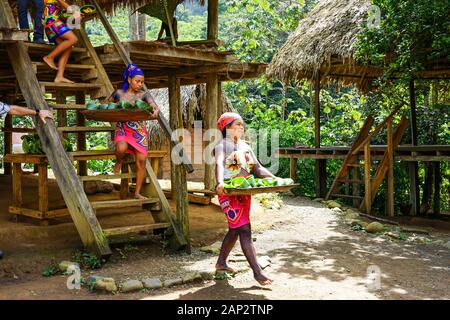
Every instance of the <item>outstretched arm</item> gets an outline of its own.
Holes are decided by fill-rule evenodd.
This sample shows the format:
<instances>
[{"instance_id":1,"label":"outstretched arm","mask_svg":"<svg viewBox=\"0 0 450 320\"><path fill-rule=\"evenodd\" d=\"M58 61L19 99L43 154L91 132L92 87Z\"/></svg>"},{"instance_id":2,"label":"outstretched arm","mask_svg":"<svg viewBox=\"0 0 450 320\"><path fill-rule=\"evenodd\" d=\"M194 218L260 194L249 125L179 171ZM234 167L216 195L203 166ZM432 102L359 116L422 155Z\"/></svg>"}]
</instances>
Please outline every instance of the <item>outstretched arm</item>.
<instances>
[{"instance_id":1,"label":"outstretched arm","mask_svg":"<svg viewBox=\"0 0 450 320\"><path fill-rule=\"evenodd\" d=\"M51 111L47 110L39 110L39 112L33 109L22 107L15 105L10 105L10 109L9 113L12 115L21 116L34 116L39 114L40 119L45 123L46 123L46 118L53 119L53 114Z\"/></svg>"}]
</instances>

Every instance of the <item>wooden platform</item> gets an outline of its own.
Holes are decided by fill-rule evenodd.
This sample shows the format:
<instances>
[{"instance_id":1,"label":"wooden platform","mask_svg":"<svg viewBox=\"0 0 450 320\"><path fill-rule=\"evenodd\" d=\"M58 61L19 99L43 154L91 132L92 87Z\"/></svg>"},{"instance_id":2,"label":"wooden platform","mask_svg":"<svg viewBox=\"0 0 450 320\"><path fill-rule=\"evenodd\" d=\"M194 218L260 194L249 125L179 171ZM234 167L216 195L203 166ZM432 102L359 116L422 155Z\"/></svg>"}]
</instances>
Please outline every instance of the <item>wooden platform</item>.
<instances>
[{"instance_id":1,"label":"wooden platform","mask_svg":"<svg viewBox=\"0 0 450 320\"><path fill-rule=\"evenodd\" d=\"M401 145L394 149L394 160L401 161L450 161L450 145L437 145L415 146ZM277 156L281 158L316 159L329 159L344 160L351 147L345 146L326 146L320 148L302 147L280 148L278 151ZM382 156L386 149L386 145L371 145L372 157L373 160L381 160ZM359 155L359 159L363 160L363 152L362 149Z\"/></svg>"},{"instance_id":2,"label":"wooden platform","mask_svg":"<svg viewBox=\"0 0 450 320\"><path fill-rule=\"evenodd\" d=\"M130 55L131 60L142 68L146 74L146 83L149 88L159 88L168 86L168 79L170 75L176 75L180 80L182 85L206 83L206 75L216 71L219 77L219 81L225 81L254 78L265 72L266 64L256 63L242 63L232 56L230 52L221 52L212 47L206 49L202 46L202 42L198 41L194 44L189 42L184 45L180 42L180 46L174 47L162 42L154 41L132 41L122 43L125 48ZM108 44L95 48L95 49L111 80L115 84L121 83L121 76L123 73L124 64L114 45ZM207 40L205 46L210 44Z\"/></svg>"}]
</instances>

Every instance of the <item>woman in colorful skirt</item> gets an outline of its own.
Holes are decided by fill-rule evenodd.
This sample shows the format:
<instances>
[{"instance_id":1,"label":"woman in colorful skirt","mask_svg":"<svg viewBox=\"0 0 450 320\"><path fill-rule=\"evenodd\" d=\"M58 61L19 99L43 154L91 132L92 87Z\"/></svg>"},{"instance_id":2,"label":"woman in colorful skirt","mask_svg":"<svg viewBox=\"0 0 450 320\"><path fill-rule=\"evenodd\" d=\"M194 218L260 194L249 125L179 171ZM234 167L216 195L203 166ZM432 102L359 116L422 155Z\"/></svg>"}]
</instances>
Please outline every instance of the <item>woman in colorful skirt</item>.
<instances>
[{"instance_id":1,"label":"woman in colorful skirt","mask_svg":"<svg viewBox=\"0 0 450 320\"><path fill-rule=\"evenodd\" d=\"M236 272L236 270L228 266L226 261L238 238L239 238L242 250L253 271L254 277L261 285L267 285L272 283L272 280L266 277L257 261L255 249L253 245L252 239L250 219L251 199L251 195L244 195L232 196L224 194L224 181L230 179L237 177L247 177L251 174L259 178L270 177L275 177L272 173L261 165L257 159L251 147L240 138L244 135L244 122L240 115L236 113L227 112L220 117L217 123L218 128L222 133L223 139L214 149L216 164L216 176L217 182L216 191L218 195L219 203L227 218L229 230L223 241L216 266L216 271L221 271Z\"/></svg>"},{"instance_id":2,"label":"woman in colorful skirt","mask_svg":"<svg viewBox=\"0 0 450 320\"><path fill-rule=\"evenodd\" d=\"M67 10L69 6L65 1L55 0L45 0L44 14L43 15L42 22L47 36L50 42L57 44L56 48L49 54L43 57L44 62L52 69L57 70L57 74L55 78L54 82L65 83L74 83L74 82L64 77L65 68L68 61L74 45L77 43L78 39L75 34L61 19L59 15L61 10L63 9ZM81 15L79 12L75 12L72 17L76 19L81 19ZM58 65L55 64L55 59L59 56Z\"/></svg>"},{"instance_id":3,"label":"woman in colorful skirt","mask_svg":"<svg viewBox=\"0 0 450 320\"><path fill-rule=\"evenodd\" d=\"M146 199L141 194L142 183L145 177L145 167L148 154L148 133L144 121L135 122L133 121L126 122L117 122L116 125L114 142L116 150L116 163L114 169L114 173L119 173L121 169L123 160L127 153L134 154L136 161L136 180L135 199ZM116 90L111 96L109 100L114 102L127 101L134 104L136 100L143 100L150 104L153 108L152 119L157 119L159 108L149 92L143 92L144 80L144 73L136 64L130 64L127 67L121 79L124 81L122 90Z\"/></svg>"}]
</instances>

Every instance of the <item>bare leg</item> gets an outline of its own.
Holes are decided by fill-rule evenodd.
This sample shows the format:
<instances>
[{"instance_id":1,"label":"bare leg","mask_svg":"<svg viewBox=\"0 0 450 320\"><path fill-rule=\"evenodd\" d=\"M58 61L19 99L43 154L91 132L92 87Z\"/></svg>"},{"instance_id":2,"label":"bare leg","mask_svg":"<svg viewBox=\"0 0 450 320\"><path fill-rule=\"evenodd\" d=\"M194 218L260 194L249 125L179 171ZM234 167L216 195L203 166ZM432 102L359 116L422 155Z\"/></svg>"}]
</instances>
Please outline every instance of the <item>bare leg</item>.
<instances>
[{"instance_id":1,"label":"bare leg","mask_svg":"<svg viewBox=\"0 0 450 320\"><path fill-rule=\"evenodd\" d=\"M247 224L237 229L239 233L239 237L241 245L243 252L253 271L254 277L261 285L268 285L272 283L272 280L266 277L262 272L262 270L257 260L256 253L255 249L253 245L251 231L251 225Z\"/></svg>"},{"instance_id":2,"label":"bare leg","mask_svg":"<svg viewBox=\"0 0 450 320\"><path fill-rule=\"evenodd\" d=\"M64 77L65 68L71 53L73 50L71 46L70 48L63 52L58 62L58 71L55 79L54 82L70 83L74 83L74 82Z\"/></svg>"},{"instance_id":3,"label":"bare leg","mask_svg":"<svg viewBox=\"0 0 450 320\"><path fill-rule=\"evenodd\" d=\"M119 174L121 171L122 163L124 158L125 158L127 150L128 150L128 143L124 141L118 141L115 146L116 148L115 154L116 156L116 163L113 170L114 174Z\"/></svg>"},{"instance_id":4,"label":"bare leg","mask_svg":"<svg viewBox=\"0 0 450 320\"><path fill-rule=\"evenodd\" d=\"M53 69L58 70L58 67L56 67L54 60L65 51L69 48L71 48L78 40L77 36L72 32L74 31L68 31L59 38L55 40L58 44L56 48L48 55L43 57L44 62L45 62Z\"/></svg>"},{"instance_id":5,"label":"bare leg","mask_svg":"<svg viewBox=\"0 0 450 320\"><path fill-rule=\"evenodd\" d=\"M135 158L136 156L136 181L135 198L138 199L146 199L146 197L145 197L140 194L141 192L142 184L145 177L145 168L147 157L147 155L136 153Z\"/></svg>"},{"instance_id":6,"label":"bare leg","mask_svg":"<svg viewBox=\"0 0 450 320\"><path fill-rule=\"evenodd\" d=\"M237 240L239 236L237 231L234 229L229 229L223 240L220 253L215 267L217 271L226 271L234 273L238 272L233 268L229 267L226 262L227 259Z\"/></svg>"}]
</instances>

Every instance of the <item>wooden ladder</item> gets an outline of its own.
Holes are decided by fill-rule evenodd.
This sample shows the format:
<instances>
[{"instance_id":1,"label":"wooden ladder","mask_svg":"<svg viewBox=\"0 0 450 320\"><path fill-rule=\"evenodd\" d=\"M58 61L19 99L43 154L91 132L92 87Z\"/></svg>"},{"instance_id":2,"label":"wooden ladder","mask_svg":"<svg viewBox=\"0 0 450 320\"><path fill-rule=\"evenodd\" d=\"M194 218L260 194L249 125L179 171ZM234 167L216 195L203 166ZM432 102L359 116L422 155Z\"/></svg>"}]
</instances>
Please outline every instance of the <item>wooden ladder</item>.
<instances>
[{"instance_id":1,"label":"wooden ladder","mask_svg":"<svg viewBox=\"0 0 450 320\"><path fill-rule=\"evenodd\" d=\"M386 119L371 132L370 131L374 121L372 116L368 117L362 127L357 137L351 147L341 167L338 172L326 197L327 200L332 197L337 198L347 198L353 200L353 206L369 214L371 213L371 208L377 192L384 178L387 176L387 212L389 216L394 216L394 211L393 184L394 180L393 173L393 160L394 150L399 144L408 124L407 118L402 117L394 133L392 131L392 126L393 118L398 112L404 104L403 101ZM381 160L376 169L375 175L372 179L371 171L372 165L371 152L370 140L384 128L386 128L387 134L387 146L384 152ZM364 196L360 195L360 185L364 185ZM360 152L363 151L364 157L364 162L360 163ZM343 184L345 185L345 192L340 191ZM352 194L349 194L350 188L349 188L350 183L352 186ZM363 167L363 180L361 177L361 167Z\"/></svg>"},{"instance_id":2,"label":"wooden ladder","mask_svg":"<svg viewBox=\"0 0 450 320\"><path fill-rule=\"evenodd\" d=\"M41 97L52 95L48 105L57 111L57 131L60 136L65 136L70 133L77 134L77 151L86 152L86 133L93 132L114 132L114 126L87 126L86 121L81 111L85 108L86 96L93 98L104 98L110 95L114 89L101 62L84 30L75 30L81 46L74 49L66 70L67 77L78 82L71 84L53 82L55 72L42 62L42 57L54 48L50 45L21 42L23 50L20 57L24 65L29 65L34 78L28 70L30 82L35 81L32 85L40 89ZM134 172L125 172L120 175L101 176L102 179L108 179L121 178L121 199L104 201L90 202L90 209L95 213L97 209L110 208L121 208L131 206L140 206L151 214L155 223L145 225L106 229L101 228L94 216L89 218L88 224L94 222L97 235L88 240L95 244L99 237L105 237L109 243L119 243L145 239L155 232L160 233L167 229L167 235L173 235L171 243L176 249L186 246L187 242L163 192L151 165L147 162L147 176L143 189L143 194L149 198L145 200L126 199L129 179L134 177ZM87 169L86 160L80 160L78 164L78 180L82 185L84 181L96 179L87 175ZM9 12L0 10L0 23L7 19L12 26L13 17L8 4ZM47 103L43 100L38 104L23 91L25 87L20 86L28 107ZM76 111L76 126L70 126L67 122L67 111ZM94 251L102 256L108 256L110 252L108 245L101 244L106 248ZM22 68L15 68L16 74L20 84L27 76L21 73ZM70 212L79 232L80 230L78 217L73 215L69 207ZM75 95L75 103L69 103L67 97ZM49 158L50 165L56 164L58 160ZM70 199L72 195L63 193L64 200ZM87 245L84 234L80 233L83 243ZM5 7L7 2L2 0L1 5ZM61 184L58 180L59 176L55 174L61 189ZM48 151L45 145L43 140L44 149ZM63 185L71 182L65 181ZM14 58L10 54L10 59ZM72 181L75 185L77 181Z\"/></svg>"}]
</instances>

